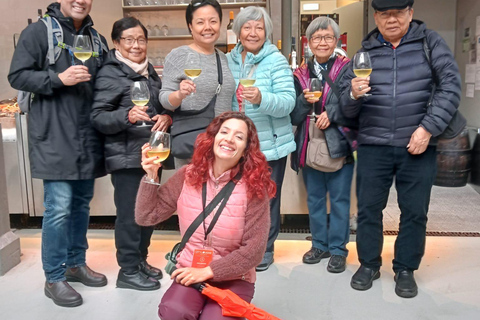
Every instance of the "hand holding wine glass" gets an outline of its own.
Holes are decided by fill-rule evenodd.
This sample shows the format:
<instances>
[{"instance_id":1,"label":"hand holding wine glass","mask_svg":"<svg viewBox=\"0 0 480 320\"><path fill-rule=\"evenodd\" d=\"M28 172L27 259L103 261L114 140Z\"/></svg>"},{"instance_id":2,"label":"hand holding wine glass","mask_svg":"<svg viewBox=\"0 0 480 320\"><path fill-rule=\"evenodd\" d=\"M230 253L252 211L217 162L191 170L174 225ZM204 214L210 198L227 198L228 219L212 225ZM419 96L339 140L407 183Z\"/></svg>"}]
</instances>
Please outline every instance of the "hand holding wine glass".
<instances>
[{"instance_id":1,"label":"hand holding wine glass","mask_svg":"<svg viewBox=\"0 0 480 320\"><path fill-rule=\"evenodd\" d=\"M154 131L151 135L150 139L148 143L142 147L142 167L147 172L147 176L144 182L157 185L160 185L160 183L156 182L158 175L158 170L161 166L161 162L168 158L170 151L170 134L160 131Z\"/></svg>"},{"instance_id":2,"label":"hand holding wine glass","mask_svg":"<svg viewBox=\"0 0 480 320\"><path fill-rule=\"evenodd\" d=\"M200 56L198 53L194 52L189 52L191 53L188 53L186 58L184 70L185 75L191 80L193 81L198 77L199 77L202 71L201 66L200 60ZM191 96L195 95L192 91Z\"/></svg>"},{"instance_id":3,"label":"hand holding wine glass","mask_svg":"<svg viewBox=\"0 0 480 320\"><path fill-rule=\"evenodd\" d=\"M321 80L317 78L310 78L309 82L310 86L309 94L313 95L311 99L318 101L322 95L323 91L323 85ZM312 105L312 109L311 118L314 119L316 118L315 107L315 103L317 102L313 102Z\"/></svg>"},{"instance_id":4,"label":"hand holding wine glass","mask_svg":"<svg viewBox=\"0 0 480 320\"><path fill-rule=\"evenodd\" d=\"M249 89L246 89L251 87L255 84L256 80L255 71L255 65L253 64L249 64L245 63L247 64L243 64L239 81L243 86L244 87L243 94L245 95L245 93L249 92ZM241 112L245 112L245 109L252 106L252 103L245 98L245 96L244 97L242 101L242 104L239 111Z\"/></svg>"},{"instance_id":5,"label":"hand holding wine glass","mask_svg":"<svg viewBox=\"0 0 480 320\"><path fill-rule=\"evenodd\" d=\"M372 65L370 57L368 52L359 52L354 55L353 61L353 70L357 78L352 79L352 93L354 97L364 97L372 95L367 93L367 92L371 90L369 86L369 77L372 71Z\"/></svg>"},{"instance_id":6,"label":"hand holding wine glass","mask_svg":"<svg viewBox=\"0 0 480 320\"><path fill-rule=\"evenodd\" d=\"M149 103L150 96L150 92L146 81L136 81L132 83L130 90L130 96L134 106L129 113L129 119L132 122L142 121L142 126L152 126L146 124L145 121L152 121L146 112L148 107L145 106Z\"/></svg>"},{"instance_id":7,"label":"hand holding wine glass","mask_svg":"<svg viewBox=\"0 0 480 320\"><path fill-rule=\"evenodd\" d=\"M73 52L75 57L81 61L83 65L92 55L92 46L89 35L75 35L73 45Z\"/></svg>"}]
</instances>

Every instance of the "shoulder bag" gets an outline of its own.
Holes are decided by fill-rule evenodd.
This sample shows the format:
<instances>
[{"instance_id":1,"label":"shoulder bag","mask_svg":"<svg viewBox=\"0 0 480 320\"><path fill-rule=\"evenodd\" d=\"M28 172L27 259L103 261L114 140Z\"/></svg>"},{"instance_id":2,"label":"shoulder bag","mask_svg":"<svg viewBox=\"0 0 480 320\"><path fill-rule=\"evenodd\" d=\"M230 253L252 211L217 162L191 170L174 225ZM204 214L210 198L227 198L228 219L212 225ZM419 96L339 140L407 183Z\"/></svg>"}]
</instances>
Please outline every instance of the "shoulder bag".
<instances>
[{"instance_id":1,"label":"shoulder bag","mask_svg":"<svg viewBox=\"0 0 480 320\"><path fill-rule=\"evenodd\" d=\"M217 89L213 97L206 107L199 110L182 111L180 106L173 114L173 123L171 127L171 151L173 156L180 159L189 159L192 157L195 143L198 134L204 132L208 126L215 117L215 107L217 95L220 93L223 80L223 76L221 63L219 55L217 51L215 51L216 55L218 78L218 84Z\"/></svg>"},{"instance_id":2,"label":"shoulder bag","mask_svg":"<svg viewBox=\"0 0 480 320\"><path fill-rule=\"evenodd\" d=\"M346 161L346 157L334 158L330 156L325 136L324 131L317 128L314 121L309 121L309 139L306 152L306 165L310 167L319 171L326 172L335 172L341 169Z\"/></svg>"}]
</instances>

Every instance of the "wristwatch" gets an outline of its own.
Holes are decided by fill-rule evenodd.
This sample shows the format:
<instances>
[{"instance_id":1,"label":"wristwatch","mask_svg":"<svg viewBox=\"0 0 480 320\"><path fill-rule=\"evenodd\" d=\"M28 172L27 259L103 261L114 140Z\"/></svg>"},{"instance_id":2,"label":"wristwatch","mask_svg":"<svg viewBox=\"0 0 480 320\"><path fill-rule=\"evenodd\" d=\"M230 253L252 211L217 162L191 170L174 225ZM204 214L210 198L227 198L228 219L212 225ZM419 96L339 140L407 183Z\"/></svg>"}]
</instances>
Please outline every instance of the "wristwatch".
<instances>
[{"instance_id":1,"label":"wristwatch","mask_svg":"<svg viewBox=\"0 0 480 320\"><path fill-rule=\"evenodd\" d=\"M358 99L354 97L352 91L350 91L350 98L353 100L358 100Z\"/></svg>"}]
</instances>

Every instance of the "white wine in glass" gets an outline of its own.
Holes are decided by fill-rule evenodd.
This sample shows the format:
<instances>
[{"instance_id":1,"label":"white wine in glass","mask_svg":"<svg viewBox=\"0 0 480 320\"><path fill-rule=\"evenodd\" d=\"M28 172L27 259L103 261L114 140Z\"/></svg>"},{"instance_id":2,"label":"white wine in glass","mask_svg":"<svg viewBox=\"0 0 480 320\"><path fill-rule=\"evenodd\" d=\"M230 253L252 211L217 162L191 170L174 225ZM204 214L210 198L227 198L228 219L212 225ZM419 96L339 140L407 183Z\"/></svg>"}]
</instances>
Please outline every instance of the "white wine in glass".
<instances>
[{"instance_id":1,"label":"white wine in glass","mask_svg":"<svg viewBox=\"0 0 480 320\"><path fill-rule=\"evenodd\" d=\"M150 137L149 144L152 149L146 152L148 157L157 157L160 159L154 160L154 163L158 164L162 162L167 159L170 153L170 134L165 132L159 131L153 131ZM144 182L157 185L161 184L146 178Z\"/></svg>"},{"instance_id":2,"label":"white wine in glass","mask_svg":"<svg viewBox=\"0 0 480 320\"><path fill-rule=\"evenodd\" d=\"M254 85L256 81L255 70L255 65L253 64L243 64L241 74L239 81L244 87L250 87ZM245 112L247 106L251 106L252 104L244 99L243 98L241 107L240 112Z\"/></svg>"},{"instance_id":3,"label":"white wine in glass","mask_svg":"<svg viewBox=\"0 0 480 320\"><path fill-rule=\"evenodd\" d=\"M193 81L198 77L200 76L202 70L201 68L200 55L195 52L191 52L187 54L187 55L184 68L184 72L187 77L191 80ZM192 91L191 96L195 95Z\"/></svg>"},{"instance_id":4,"label":"white wine in glass","mask_svg":"<svg viewBox=\"0 0 480 320\"><path fill-rule=\"evenodd\" d=\"M370 57L368 52L358 52L354 55L353 62L353 68L354 74L358 77L365 78L369 76L372 72L372 65ZM370 96L371 94L366 93L362 96Z\"/></svg>"},{"instance_id":5,"label":"white wine in glass","mask_svg":"<svg viewBox=\"0 0 480 320\"><path fill-rule=\"evenodd\" d=\"M309 83L310 84L309 93L313 94L314 98L318 98L318 99L322 96L323 90L323 85L321 80L317 78L310 78ZM312 109L311 118L314 119L316 118L315 107L315 103L312 104Z\"/></svg>"},{"instance_id":6,"label":"white wine in glass","mask_svg":"<svg viewBox=\"0 0 480 320\"><path fill-rule=\"evenodd\" d=\"M145 81L136 81L132 83L130 90L130 96L132 101L134 105L140 106L144 106L148 104L150 97L150 93L147 82ZM150 126L152 125L146 124L143 120L141 126Z\"/></svg>"},{"instance_id":7,"label":"white wine in glass","mask_svg":"<svg viewBox=\"0 0 480 320\"><path fill-rule=\"evenodd\" d=\"M73 52L75 57L80 60L84 64L92 55L92 46L89 35L75 35L73 45Z\"/></svg>"}]
</instances>

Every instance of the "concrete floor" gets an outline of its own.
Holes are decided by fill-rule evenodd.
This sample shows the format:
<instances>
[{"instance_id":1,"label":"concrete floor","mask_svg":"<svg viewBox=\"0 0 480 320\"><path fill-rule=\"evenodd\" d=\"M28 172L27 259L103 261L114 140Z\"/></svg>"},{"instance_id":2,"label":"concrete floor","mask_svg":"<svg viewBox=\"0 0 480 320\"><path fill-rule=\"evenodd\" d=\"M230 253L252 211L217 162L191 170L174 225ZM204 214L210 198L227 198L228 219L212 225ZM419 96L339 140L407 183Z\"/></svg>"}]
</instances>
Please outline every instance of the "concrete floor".
<instances>
[{"instance_id":1,"label":"concrete floor","mask_svg":"<svg viewBox=\"0 0 480 320\"><path fill-rule=\"evenodd\" d=\"M442 237L428 237L426 253L419 271L415 273L419 289L418 297L411 299L402 299L395 295L392 266L394 236L385 236L382 275L369 291L361 292L349 288L350 278L358 267L355 242L348 244L349 253L347 270L341 274L331 274L326 271L326 260L316 265L303 265L300 257L311 247L304 234L281 234L276 246L275 263L268 271L258 274L254 304L285 320L348 319L463 319L480 319L480 238ZM113 237L113 230L89 230L90 248L87 255L88 264L95 270L106 274L110 283L104 288L89 288L75 282L71 285L83 296L84 305L72 309L59 307L43 295L44 278L40 260L40 230L19 230L15 233L21 238L22 262L0 279L0 320L30 319L89 320L157 319L157 306L162 295L172 280L162 279L162 289L152 292L142 292L114 288L118 268L116 264ZM156 231L152 242L149 261L152 265L161 267L165 265L164 254L180 239L177 232Z\"/></svg>"}]
</instances>

